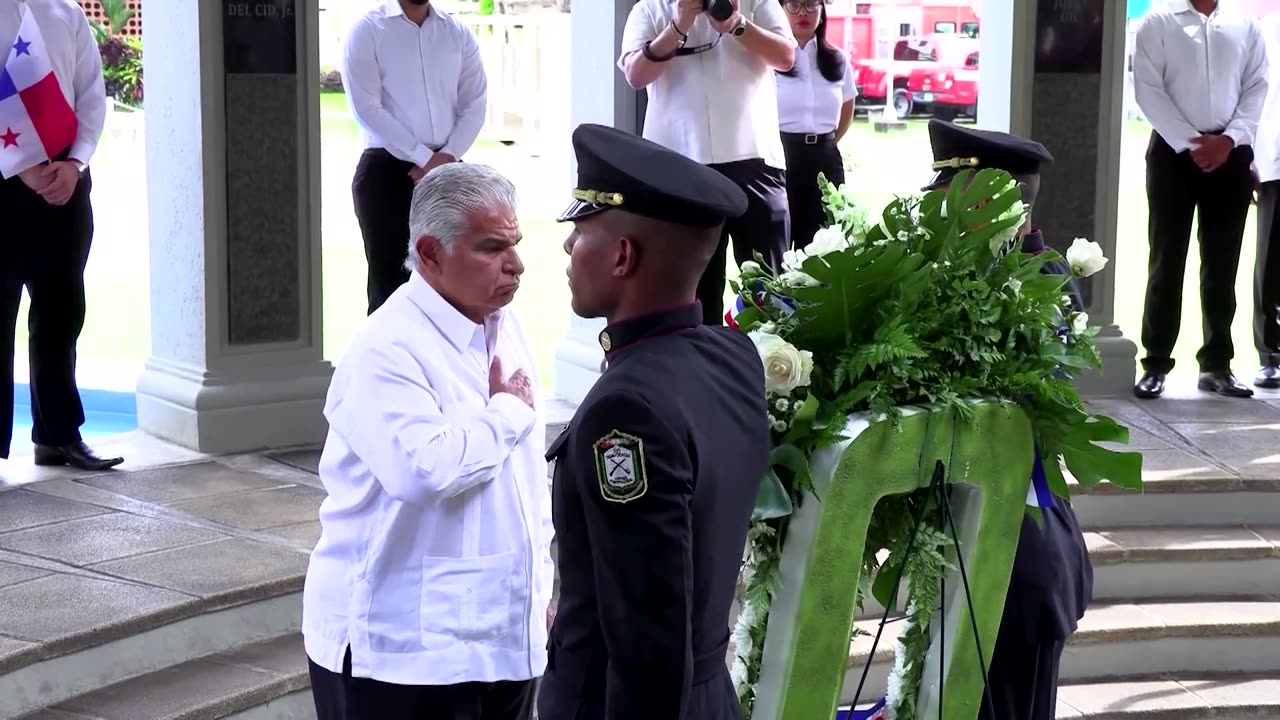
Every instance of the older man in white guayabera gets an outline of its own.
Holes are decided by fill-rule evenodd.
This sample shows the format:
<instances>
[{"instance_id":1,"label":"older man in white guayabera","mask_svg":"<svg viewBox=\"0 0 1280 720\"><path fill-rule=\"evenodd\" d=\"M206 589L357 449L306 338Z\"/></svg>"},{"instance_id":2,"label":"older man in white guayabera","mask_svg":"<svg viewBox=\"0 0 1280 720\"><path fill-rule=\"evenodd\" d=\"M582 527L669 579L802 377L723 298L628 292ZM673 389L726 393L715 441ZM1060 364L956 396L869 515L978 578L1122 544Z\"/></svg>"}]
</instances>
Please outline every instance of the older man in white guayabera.
<instances>
[{"instance_id":1,"label":"older man in white guayabera","mask_svg":"<svg viewBox=\"0 0 1280 720\"><path fill-rule=\"evenodd\" d=\"M549 550L552 533L543 419L533 358L524 332L509 309L524 268L515 248L521 239L513 185L492 168L459 162L431 170L415 187L410 220L409 281L363 322L335 374L324 411L330 426L319 471L329 496L319 510L323 533L312 555L305 586L303 630L318 720L393 720L429 717L444 720L520 720L531 716L535 679L543 673L553 573Z\"/></svg>"}]
</instances>

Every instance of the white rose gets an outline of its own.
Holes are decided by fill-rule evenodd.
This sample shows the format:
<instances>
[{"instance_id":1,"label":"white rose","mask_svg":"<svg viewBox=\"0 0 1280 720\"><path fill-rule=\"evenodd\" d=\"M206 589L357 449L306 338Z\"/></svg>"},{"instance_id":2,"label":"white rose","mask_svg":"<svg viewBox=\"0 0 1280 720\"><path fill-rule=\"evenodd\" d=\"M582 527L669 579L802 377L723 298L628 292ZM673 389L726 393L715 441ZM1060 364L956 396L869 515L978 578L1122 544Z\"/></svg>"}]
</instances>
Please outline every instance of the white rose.
<instances>
[{"instance_id":1,"label":"white rose","mask_svg":"<svg viewBox=\"0 0 1280 720\"><path fill-rule=\"evenodd\" d=\"M1071 320L1071 332L1075 335L1082 335L1088 328L1089 317L1087 313L1082 311L1072 315Z\"/></svg>"},{"instance_id":2,"label":"white rose","mask_svg":"<svg viewBox=\"0 0 1280 720\"><path fill-rule=\"evenodd\" d=\"M777 334L777 328L775 323L768 321L770 322L765 322L756 327L756 331L771 334Z\"/></svg>"},{"instance_id":3,"label":"white rose","mask_svg":"<svg viewBox=\"0 0 1280 720\"><path fill-rule=\"evenodd\" d=\"M820 257L849 248L849 243L842 230L837 227L828 227L820 230L816 233L811 243L803 250L808 257Z\"/></svg>"},{"instance_id":4,"label":"white rose","mask_svg":"<svg viewBox=\"0 0 1280 720\"><path fill-rule=\"evenodd\" d=\"M736 657L731 666L731 680L738 695L741 696L747 687L748 677L748 671L744 662L740 659Z\"/></svg>"},{"instance_id":5,"label":"white rose","mask_svg":"<svg viewBox=\"0 0 1280 720\"><path fill-rule=\"evenodd\" d=\"M740 267L739 273L741 277L751 277L758 276L763 274L763 269L758 263L753 260L746 260Z\"/></svg>"},{"instance_id":6,"label":"white rose","mask_svg":"<svg viewBox=\"0 0 1280 720\"><path fill-rule=\"evenodd\" d=\"M789 270L779 276L779 282L787 287L794 288L815 287L821 284L816 279L804 272L797 270Z\"/></svg>"},{"instance_id":7,"label":"white rose","mask_svg":"<svg viewBox=\"0 0 1280 720\"><path fill-rule=\"evenodd\" d=\"M807 258L807 255L804 250L785 250L782 259L782 266L784 270L790 271L799 269Z\"/></svg>"},{"instance_id":8,"label":"white rose","mask_svg":"<svg viewBox=\"0 0 1280 720\"><path fill-rule=\"evenodd\" d=\"M809 384L813 365L812 352L800 350L777 335L752 331L749 336L755 344L765 370L766 391L771 394L786 395L798 387Z\"/></svg>"},{"instance_id":9,"label":"white rose","mask_svg":"<svg viewBox=\"0 0 1280 720\"><path fill-rule=\"evenodd\" d=\"M1067 251L1066 259L1073 273L1079 277L1088 277L1103 269L1108 261L1099 245L1084 238L1078 236Z\"/></svg>"}]
</instances>

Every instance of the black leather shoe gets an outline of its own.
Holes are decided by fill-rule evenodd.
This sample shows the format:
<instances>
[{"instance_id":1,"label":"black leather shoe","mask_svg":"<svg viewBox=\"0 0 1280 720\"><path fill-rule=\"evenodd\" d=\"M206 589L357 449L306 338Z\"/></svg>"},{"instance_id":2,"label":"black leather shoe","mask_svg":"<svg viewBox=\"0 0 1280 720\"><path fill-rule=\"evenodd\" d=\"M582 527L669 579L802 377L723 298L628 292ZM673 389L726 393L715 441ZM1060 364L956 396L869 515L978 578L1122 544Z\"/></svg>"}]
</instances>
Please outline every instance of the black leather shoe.
<instances>
[{"instance_id":1,"label":"black leather shoe","mask_svg":"<svg viewBox=\"0 0 1280 720\"><path fill-rule=\"evenodd\" d=\"M123 457L107 458L99 457L88 445L80 441L62 446L35 445L34 464L41 466L69 466L77 469L94 471L110 469L124 463Z\"/></svg>"},{"instance_id":2,"label":"black leather shoe","mask_svg":"<svg viewBox=\"0 0 1280 720\"><path fill-rule=\"evenodd\" d=\"M1261 368L1255 378L1253 384L1259 388L1270 389L1280 389L1280 366L1276 365L1268 365Z\"/></svg>"},{"instance_id":3,"label":"black leather shoe","mask_svg":"<svg viewBox=\"0 0 1280 720\"><path fill-rule=\"evenodd\" d=\"M1140 399L1152 399L1160 397L1164 393L1166 376L1165 373L1147 371L1140 379L1134 387L1134 395Z\"/></svg>"},{"instance_id":4,"label":"black leather shoe","mask_svg":"<svg viewBox=\"0 0 1280 720\"><path fill-rule=\"evenodd\" d=\"M1216 393L1223 396L1237 398L1249 398L1253 396L1253 390L1239 382L1229 370L1222 371L1202 372L1199 377L1198 388L1203 391Z\"/></svg>"}]
</instances>

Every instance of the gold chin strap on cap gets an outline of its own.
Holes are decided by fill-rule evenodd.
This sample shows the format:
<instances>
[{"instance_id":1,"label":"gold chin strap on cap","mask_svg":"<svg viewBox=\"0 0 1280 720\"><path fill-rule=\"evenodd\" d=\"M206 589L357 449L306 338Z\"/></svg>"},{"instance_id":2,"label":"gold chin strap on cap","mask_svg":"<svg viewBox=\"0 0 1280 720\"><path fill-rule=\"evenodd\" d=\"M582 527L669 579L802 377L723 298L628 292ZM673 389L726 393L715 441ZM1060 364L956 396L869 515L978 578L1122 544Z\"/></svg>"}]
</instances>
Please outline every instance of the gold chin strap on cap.
<instances>
[{"instance_id":1,"label":"gold chin strap on cap","mask_svg":"<svg viewBox=\"0 0 1280 720\"><path fill-rule=\"evenodd\" d=\"M967 167L977 167L981 161L976 157L958 157L932 162L932 169L936 170L949 169L959 169Z\"/></svg>"},{"instance_id":2,"label":"gold chin strap on cap","mask_svg":"<svg viewBox=\"0 0 1280 720\"><path fill-rule=\"evenodd\" d=\"M598 205L621 206L625 200L621 193L581 189L575 189L572 194L575 199L593 205Z\"/></svg>"}]
</instances>

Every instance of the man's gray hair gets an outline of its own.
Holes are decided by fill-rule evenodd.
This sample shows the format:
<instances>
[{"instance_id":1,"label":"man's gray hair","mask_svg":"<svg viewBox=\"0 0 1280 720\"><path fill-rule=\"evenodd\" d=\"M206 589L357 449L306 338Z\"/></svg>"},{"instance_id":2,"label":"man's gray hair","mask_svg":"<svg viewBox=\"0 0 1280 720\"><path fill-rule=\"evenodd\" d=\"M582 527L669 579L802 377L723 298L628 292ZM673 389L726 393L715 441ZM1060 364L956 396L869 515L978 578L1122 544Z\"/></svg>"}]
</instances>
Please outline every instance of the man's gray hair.
<instances>
[{"instance_id":1,"label":"man's gray hair","mask_svg":"<svg viewBox=\"0 0 1280 720\"><path fill-rule=\"evenodd\" d=\"M485 165L455 162L440 166L427 173L416 185L413 192L409 221L410 234L407 252L406 268L412 272L417 271L420 261L416 248L416 241L423 236L435 237L447 252L451 252L453 244L466 232L472 213L492 208L515 211L517 202L515 186L496 169Z\"/></svg>"}]
</instances>

